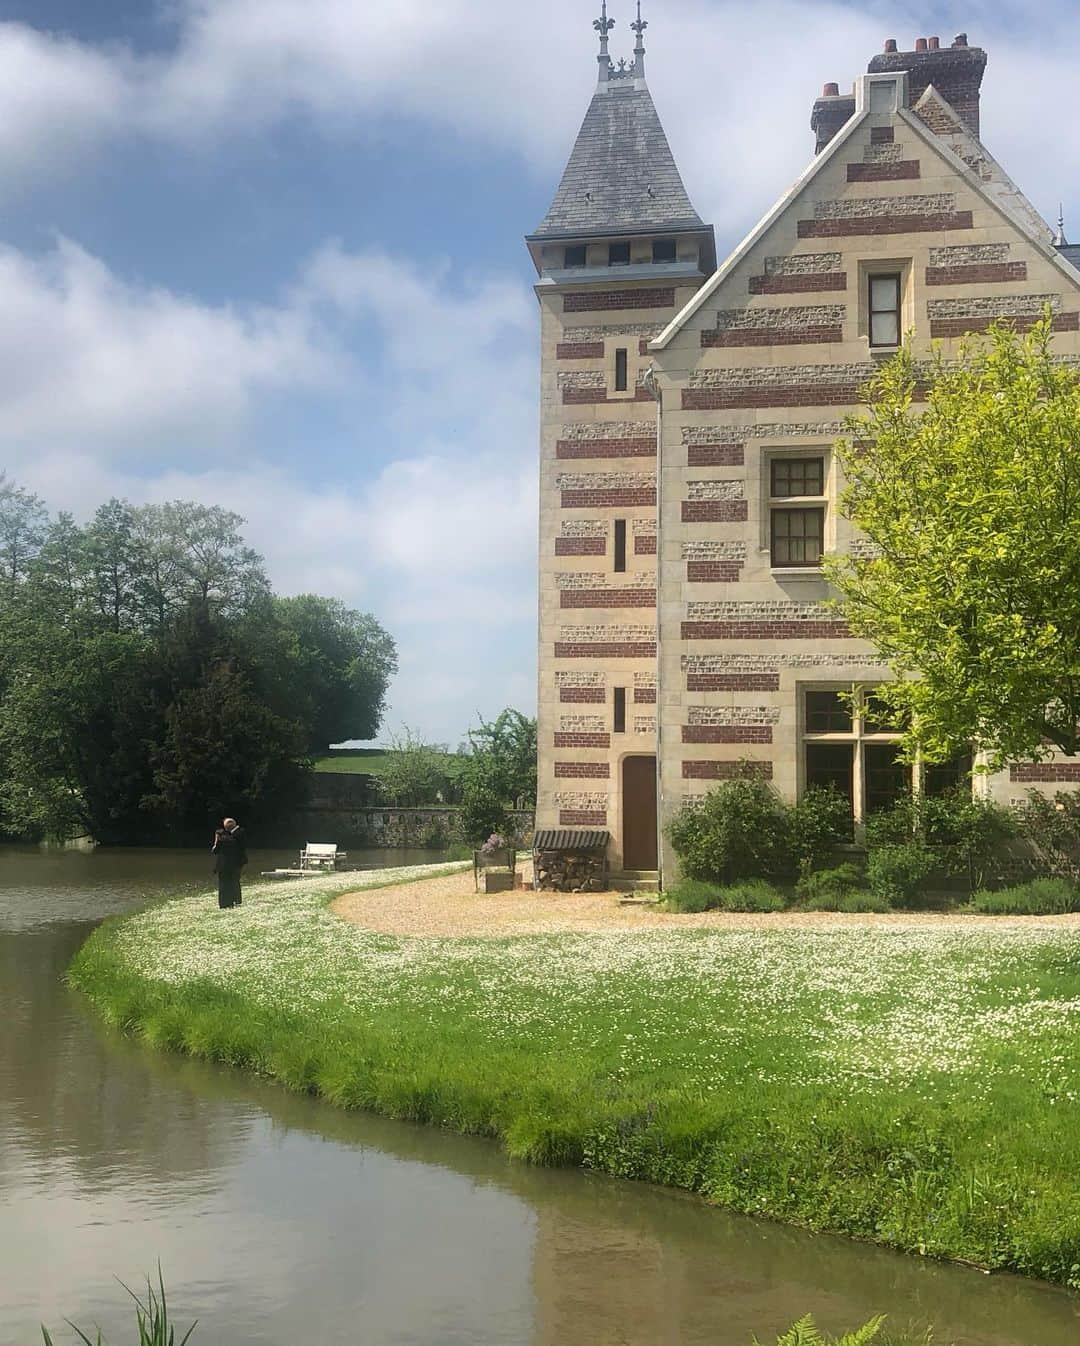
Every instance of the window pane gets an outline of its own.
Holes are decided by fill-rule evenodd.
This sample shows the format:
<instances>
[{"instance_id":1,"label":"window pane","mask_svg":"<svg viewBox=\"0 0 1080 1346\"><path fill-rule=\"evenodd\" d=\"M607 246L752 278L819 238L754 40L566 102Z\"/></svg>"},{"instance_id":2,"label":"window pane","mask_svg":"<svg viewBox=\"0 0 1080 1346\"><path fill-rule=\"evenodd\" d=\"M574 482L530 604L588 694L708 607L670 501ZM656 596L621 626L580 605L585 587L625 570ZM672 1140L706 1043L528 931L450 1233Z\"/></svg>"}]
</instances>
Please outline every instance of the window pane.
<instances>
[{"instance_id":1,"label":"window pane","mask_svg":"<svg viewBox=\"0 0 1080 1346\"><path fill-rule=\"evenodd\" d=\"M865 744L863 750L865 755L864 760L867 815L887 808L911 792L911 767L896 760L899 752L898 744Z\"/></svg>"},{"instance_id":2,"label":"window pane","mask_svg":"<svg viewBox=\"0 0 1080 1346\"><path fill-rule=\"evenodd\" d=\"M901 733L905 727L900 718L878 697L868 693L865 699L863 715L865 733Z\"/></svg>"},{"instance_id":3,"label":"window pane","mask_svg":"<svg viewBox=\"0 0 1080 1346\"><path fill-rule=\"evenodd\" d=\"M626 519L615 519L614 524L614 572L626 572Z\"/></svg>"},{"instance_id":4,"label":"window pane","mask_svg":"<svg viewBox=\"0 0 1080 1346\"><path fill-rule=\"evenodd\" d=\"M876 313L871 316L871 344L875 346L890 346L899 345L899 328L898 315L894 313Z\"/></svg>"},{"instance_id":5,"label":"window pane","mask_svg":"<svg viewBox=\"0 0 1080 1346\"><path fill-rule=\"evenodd\" d=\"M970 781L973 768L973 759L971 753L960 755L948 762L939 764L927 764L923 769L923 792L929 797L940 797L962 786L967 787L970 791Z\"/></svg>"},{"instance_id":6,"label":"window pane","mask_svg":"<svg viewBox=\"0 0 1080 1346\"><path fill-rule=\"evenodd\" d=\"M823 492L824 470L824 458L778 458L771 461L771 496L779 498L798 496L820 496Z\"/></svg>"},{"instance_id":7,"label":"window pane","mask_svg":"<svg viewBox=\"0 0 1080 1346\"><path fill-rule=\"evenodd\" d=\"M831 732L852 733L852 715L849 701L836 690L808 690L805 695L806 723L806 733L824 733Z\"/></svg>"},{"instance_id":8,"label":"window pane","mask_svg":"<svg viewBox=\"0 0 1080 1346\"><path fill-rule=\"evenodd\" d=\"M613 733L625 733L626 717L626 688L617 687L613 689L614 693L613 702Z\"/></svg>"},{"instance_id":9,"label":"window pane","mask_svg":"<svg viewBox=\"0 0 1080 1346\"><path fill-rule=\"evenodd\" d=\"M824 511L820 509L795 510L775 509L771 515L772 540L771 561L774 566L795 565L819 565L823 548L823 525Z\"/></svg>"},{"instance_id":10,"label":"window pane","mask_svg":"<svg viewBox=\"0 0 1080 1346\"><path fill-rule=\"evenodd\" d=\"M871 312L891 311L895 312L898 307L898 280L894 275L870 278Z\"/></svg>"},{"instance_id":11,"label":"window pane","mask_svg":"<svg viewBox=\"0 0 1080 1346\"><path fill-rule=\"evenodd\" d=\"M854 747L849 744L805 744L805 782L807 787L834 788L850 802L853 797L853 773Z\"/></svg>"},{"instance_id":12,"label":"window pane","mask_svg":"<svg viewBox=\"0 0 1080 1346\"><path fill-rule=\"evenodd\" d=\"M586 249L585 245L573 245L565 248L564 255L564 263L566 268L581 267L586 266Z\"/></svg>"},{"instance_id":13,"label":"window pane","mask_svg":"<svg viewBox=\"0 0 1080 1346\"><path fill-rule=\"evenodd\" d=\"M676 244L674 238L665 240L655 240L652 247L653 261L655 263L676 261Z\"/></svg>"},{"instance_id":14,"label":"window pane","mask_svg":"<svg viewBox=\"0 0 1080 1346\"><path fill-rule=\"evenodd\" d=\"M622 243L613 243L609 245L609 265L624 265L629 264L630 258L630 245L627 241Z\"/></svg>"},{"instance_id":15,"label":"window pane","mask_svg":"<svg viewBox=\"0 0 1080 1346\"><path fill-rule=\"evenodd\" d=\"M627 349L620 348L615 351L615 391L627 391Z\"/></svg>"}]
</instances>

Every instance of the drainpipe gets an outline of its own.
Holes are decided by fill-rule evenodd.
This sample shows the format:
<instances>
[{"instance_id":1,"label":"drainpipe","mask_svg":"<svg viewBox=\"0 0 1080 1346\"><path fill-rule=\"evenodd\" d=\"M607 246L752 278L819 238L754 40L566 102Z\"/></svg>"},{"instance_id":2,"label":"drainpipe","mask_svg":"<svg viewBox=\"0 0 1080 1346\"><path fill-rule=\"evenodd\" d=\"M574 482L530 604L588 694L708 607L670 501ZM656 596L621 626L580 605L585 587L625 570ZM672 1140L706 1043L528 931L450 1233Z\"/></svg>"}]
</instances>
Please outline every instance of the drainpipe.
<instances>
[{"instance_id":1,"label":"drainpipe","mask_svg":"<svg viewBox=\"0 0 1080 1346\"><path fill-rule=\"evenodd\" d=\"M643 376L643 385L656 402L656 453L655 457L656 499L656 699L655 707L656 733L656 811L658 888L662 892L664 887L662 736L662 650L661 629L663 488L662 456L663 438L663 410L662 391L654 368L651 364Z\"/></svg>"}]
</instances>

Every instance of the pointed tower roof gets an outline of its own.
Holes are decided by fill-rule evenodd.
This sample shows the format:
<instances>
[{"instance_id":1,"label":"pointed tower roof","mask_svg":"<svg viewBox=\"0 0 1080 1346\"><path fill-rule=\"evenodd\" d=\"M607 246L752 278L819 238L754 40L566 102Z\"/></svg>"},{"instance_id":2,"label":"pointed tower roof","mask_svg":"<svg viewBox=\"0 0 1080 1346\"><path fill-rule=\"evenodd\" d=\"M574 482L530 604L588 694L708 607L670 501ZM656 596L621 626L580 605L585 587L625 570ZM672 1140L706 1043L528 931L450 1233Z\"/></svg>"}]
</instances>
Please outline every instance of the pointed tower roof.
<instances>
[{"instance_id":1,"label":"pointed tower roof","mask_svg":"<svg viewBox=\"0 0 1080 1346\"><path fill-rule=\"evenodd\" d=\"M607 53L608 34L614 22L608 19L605 0L602 15L594 25L600 35L599 81L552 204L530 240L577 238L615 233L647 233L705 229L704 223L690 202L645 80L643 33L648 24L640 17L631 26L636 35L635 61L613 65Z\"/></svg>"}]
</instances>

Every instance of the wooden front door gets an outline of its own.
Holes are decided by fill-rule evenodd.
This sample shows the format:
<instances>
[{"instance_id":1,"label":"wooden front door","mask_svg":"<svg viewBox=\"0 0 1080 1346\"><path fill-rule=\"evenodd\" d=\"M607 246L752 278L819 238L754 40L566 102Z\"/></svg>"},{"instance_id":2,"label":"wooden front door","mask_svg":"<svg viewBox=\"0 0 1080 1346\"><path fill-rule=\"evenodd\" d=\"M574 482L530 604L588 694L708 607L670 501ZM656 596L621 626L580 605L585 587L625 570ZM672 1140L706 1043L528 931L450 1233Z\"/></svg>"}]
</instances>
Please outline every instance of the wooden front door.
<instances>
[{"instance_id":1,"label":"wooden front door","mask_svg":"<svg viewBox=\"0 0 1080 1346\"><path fill-rule=\"evenodd\" d=\"M656 756L632 756L624 759L622 766L623 867L627 870L655 870L657 866L657 817Z\"/></svg>"}]
</instances>

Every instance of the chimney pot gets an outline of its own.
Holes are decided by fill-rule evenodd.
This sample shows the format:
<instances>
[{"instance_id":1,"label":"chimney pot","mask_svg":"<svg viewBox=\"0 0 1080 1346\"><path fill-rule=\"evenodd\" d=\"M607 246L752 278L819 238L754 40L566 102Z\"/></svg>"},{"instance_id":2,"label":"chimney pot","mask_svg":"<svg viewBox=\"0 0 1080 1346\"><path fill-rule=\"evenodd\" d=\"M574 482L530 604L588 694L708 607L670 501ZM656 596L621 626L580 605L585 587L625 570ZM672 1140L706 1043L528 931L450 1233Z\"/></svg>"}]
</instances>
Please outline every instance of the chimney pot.
<instances>
[{"instance_id":1,"label":"chimney pot","mask_svg":"<svg viewBox=\"0 0 1080 1346\"><path fill-rule=\"evenodd\" d=\"M940 38L937 36L933 36L928 39L929 46L929 50L936 51L940 49Z\"/></svg>"},{"instance_id":2,"label":"chimney pot","mask_svg":"<svg viewBox=\"0 0 1080 1346\"><path fill-rule=\"evenodd\" d=\"M822 97L835 97L839 96L839 88L838 83L830 82L824 85Z\"/></svg>"},{"instance_id":3,"label":"chimney pot","mask_svg":"<svg viewBox=\"0 0 1080 1346\"><path fill-rule=\"evenodd\" d=\"M968 38L966 33L961 33L955 37L952 45L955 48L968 46Z\"/></svg>"},{"instance_id":4,"label":"chimney pot","mask_svg":"<svg viewBox=\"0 0 1080 1346\"><path fill-rule=\"evenodd\" d=\"M884 49L885 53L896 53L898 49L896 39L889 38L885 42Z\"/></svg>"},{"instance_id":5,"label":"chimney pot","mask_svg":"<svg viewBox=\"0 0 1080 1346\"><path fill-rule=\"evenodd\" d=\"M916 40L915 47L915 52L924 52L928 50L928 43L926 37L921 37Z\"/></svg>"}]
</instances>

